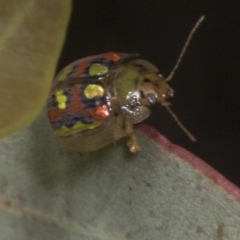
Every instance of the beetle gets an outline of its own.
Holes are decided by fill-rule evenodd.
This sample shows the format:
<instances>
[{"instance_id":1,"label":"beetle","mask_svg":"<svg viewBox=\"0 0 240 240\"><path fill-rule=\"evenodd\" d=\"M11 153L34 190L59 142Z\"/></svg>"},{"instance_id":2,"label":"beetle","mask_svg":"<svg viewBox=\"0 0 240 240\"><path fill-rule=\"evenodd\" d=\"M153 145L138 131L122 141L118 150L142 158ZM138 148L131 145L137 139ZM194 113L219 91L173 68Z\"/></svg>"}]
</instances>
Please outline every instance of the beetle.
<instances>
[{"instance_id":1,"label":"beetle","mask_svg":"<svg viewBox=\"0 0 240 240\"><path fill-rule=\"evenodd\" d=\"M146 119L150 114L149 106L159 103L166 108L175 119L178 124L190 138L194 142L196 140L186 128L182 124L169 107L170 103L166 100L173 95L173 89L168 85L180 63L194 32L203 20L205 16L202 16L195 25L191 31L183 48L175 66L168 77L164 78L159 72L156 66L149 62L140 58L138 54L110 52L77 60L66 67L55 77L50 93L47 104L48 117L53 129L61 142L65 147L71 151L82 152L88 152L97 150L116 141L121 138L128 137L127 145L132 153L137 153L141 149L134 131L134 125Z\"/></svg>"}]
</instances>

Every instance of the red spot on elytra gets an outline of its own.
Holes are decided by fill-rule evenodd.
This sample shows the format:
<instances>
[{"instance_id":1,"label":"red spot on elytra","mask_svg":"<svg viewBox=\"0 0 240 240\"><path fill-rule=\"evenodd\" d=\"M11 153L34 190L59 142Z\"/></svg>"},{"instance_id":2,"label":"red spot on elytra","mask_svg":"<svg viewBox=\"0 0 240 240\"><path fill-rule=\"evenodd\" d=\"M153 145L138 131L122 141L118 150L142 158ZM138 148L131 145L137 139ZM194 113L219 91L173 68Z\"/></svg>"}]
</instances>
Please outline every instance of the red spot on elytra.
<instances>
[{"instance_id":1,"label":"red spot on elytra","mask_svg":"<svg viewBox=\"0 0 240 240\"><path fill-rule=\"evenodd\" d=\"M66 109L49 109L48 114L50 121L53 121L67 115L80 115L87 116L93 119L93 121L100 121L106 119L109 115L109 110L107 106L106 105L100 106L98 106L94 108L85 108L81 100L79 88L80 84L76 84L72 87L71 96L71 100L68 105Z\"/></svg>"},{"instance_id":2,"label":"red spot on elytra","mask_svg":"<svg viewBox=\"0 0 240 240\"><path fill-rule=\"evenodd\" d=\"M109 111L106 105L105 105L98 107L96 111L96 115L100 116L104 118L107 118L109 115Z\"/></svg>"},{"instance_id":3,"label":"red spot on elytra","mask_svg":"<svg viewBox=\"0 0 240 240\"><path fill-rule=\"evenodd\" d=\"M103 54L103 57L109 60L111 60L115 62L117 61L121 58L120 55L120 54L113 52L108 52L110 53Z\"/></svg>"},{"instance_id":4,"label":"red spot on elytra","mask_svg":"<svg viewBox=\"0 0 240 240\"><path fill-rule=\"evenodd\" d=\"M77 78L81 77L87 67L89 66L92 59L88 59L90 60L86 60L80 63L76 69L76 74L75 72Z\"/></svg>"}]
</instances>

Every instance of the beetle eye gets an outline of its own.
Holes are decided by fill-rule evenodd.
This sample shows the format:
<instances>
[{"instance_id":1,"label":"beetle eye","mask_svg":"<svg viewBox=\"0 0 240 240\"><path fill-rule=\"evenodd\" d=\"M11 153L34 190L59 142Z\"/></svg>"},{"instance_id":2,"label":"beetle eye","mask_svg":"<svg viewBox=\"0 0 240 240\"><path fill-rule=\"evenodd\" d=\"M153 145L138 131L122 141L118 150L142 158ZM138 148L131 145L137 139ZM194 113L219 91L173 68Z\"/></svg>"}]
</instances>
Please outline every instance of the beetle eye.
<instances>
[{"instance_id":1,"label":"beetle eye","mask_svg":"<svg viewBox=\"0 0 240 240\"><path fill-rule=\"evenodd\" d=\"M147 93L147 98L150 104L152 105L157 103L158 101L157 96L155 94L151 93L149 93L148 95Z\"/></svg>"}]
</instances>

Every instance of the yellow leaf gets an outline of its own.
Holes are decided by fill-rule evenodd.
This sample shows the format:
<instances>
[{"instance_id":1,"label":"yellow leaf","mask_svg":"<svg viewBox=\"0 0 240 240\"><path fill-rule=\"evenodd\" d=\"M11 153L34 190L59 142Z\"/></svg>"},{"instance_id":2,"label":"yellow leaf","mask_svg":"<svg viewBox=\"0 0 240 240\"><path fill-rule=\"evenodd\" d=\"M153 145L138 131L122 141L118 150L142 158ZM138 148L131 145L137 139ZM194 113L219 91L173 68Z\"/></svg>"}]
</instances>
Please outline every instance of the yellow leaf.
<instances>
[{"instance_id":1,"label":"yellow leaf","mask_svg":"<svg viewBox=\"0 0 240 240\"><path fill-rule=\"evenodd\" d=\"M22 129L31 123L41 110L45 103L53 77L54 77L56 64L61 51L64 40L71 9L71 0L52 0L48 1L44 0L9 0L7 1L0 1L0 138L10 135Z\"/></svg>"}]
</instances>

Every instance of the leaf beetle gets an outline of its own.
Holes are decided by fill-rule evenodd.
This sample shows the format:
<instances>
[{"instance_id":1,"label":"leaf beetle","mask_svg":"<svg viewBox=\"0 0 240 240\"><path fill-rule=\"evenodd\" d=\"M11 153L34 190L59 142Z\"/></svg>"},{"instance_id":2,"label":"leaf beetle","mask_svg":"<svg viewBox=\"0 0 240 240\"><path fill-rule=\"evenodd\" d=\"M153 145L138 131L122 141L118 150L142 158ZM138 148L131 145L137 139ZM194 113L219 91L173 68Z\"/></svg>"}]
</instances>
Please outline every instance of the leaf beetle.
<instances>
[{"instance_id":1,"label":"leaf beetle","mask_svg":"<svg viewBox=\"0 0 240 240\"><path fill-rule=\"evenodd\" d=\"M173 95L173 90L167 83L173 76L180 63L194 32L203 20L205 16L202 16L191 31L183 48L175 66L168 77L164 78L153 64L143 59L139 58L139 54L134 54L110 52L77 60L66 67L57 75L53 82L47 104L48 117L53 129L61 142L65 147L71 151L82 152L88 152L97 150L116 141L121 138L128 137L127 145L130 151L134 153L141 151L134 129L134 125L146 119L150 114L149 106L159 103L166 108L175 119L178 124L189 137L194 141L196 140L186 128L182 124L169 107L170 103L166 100Z\"/></svg>"}]
</instances>

